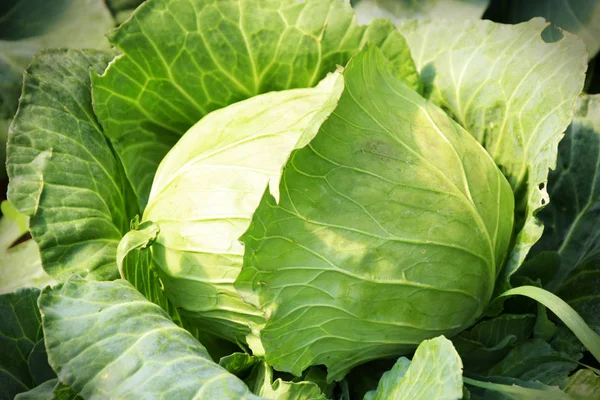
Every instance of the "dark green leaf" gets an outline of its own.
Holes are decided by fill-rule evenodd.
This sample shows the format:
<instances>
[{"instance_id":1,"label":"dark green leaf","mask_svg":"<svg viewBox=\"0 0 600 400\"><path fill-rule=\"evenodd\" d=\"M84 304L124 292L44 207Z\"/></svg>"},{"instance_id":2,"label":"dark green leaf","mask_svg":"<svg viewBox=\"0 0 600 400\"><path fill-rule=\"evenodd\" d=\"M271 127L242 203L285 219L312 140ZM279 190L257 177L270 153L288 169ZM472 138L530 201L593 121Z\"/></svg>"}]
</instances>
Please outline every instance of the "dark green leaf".
<instances>
[{"instance_id":1,"label":"dark green leaf","mask_svg":"<svg viewBox=\"0 0 600 400\"><path fill-rule=\"evenodd\" d=\"M47 353L45 347L44 339L40 338L28 356L27 362L29 366L29 371L35 385L40 385L40 384L56 377L55 373L49 365Z\"/></svg>"},{"instance_id":2,"label":"dark green leaf","mask_svg":"<svg viewBox=\"0 0 600 400\"><path fill-rule=\"evenodd\" d=\"M512 349L508 355L500 362L486 372L485 375L490 376L498 376L514 378L526 381L537 381L547 385L556 386L564 386L569 373L575 369L577 365L574 361L570 361L560 353L552 348L548 343L540 339L533 339Z\"/></svg>"},{"instance_id":3,"label":"dark green leaf","mask_svg":"<svg viewBox=\"0 0 600 400\"><path fill-rule=\"evenodd\" d=\"M39 346L43 346L43 337L40 316L37 305L40 290L27 288L19 290L15 293L0 295L0 389L0 399L12 400L16 394L30 390L46 378L50 378L56 375L44 368L47 362ZM31 361L41 364L30 364Z\"/></svg>"},{"instance_id":4,"label":"dark green leaf","mask_svg":"<svg viewBox=\"0 0 600 400\"><path fill-rule=\"evenodd\" d=\"M51 275L60 279L75 273L97 279L112 279L118 276L115 254L120 237L129 229L129 222L137 212L137 202L120 164L94 116L91 99L90 69L101 73L111 58L111 54L97 51L54 50L41 52L27 70L19 111L15 117L8 145L9 200L23 213L30 216L30 231L40 248L43 267Z\"/></svg>"},{"instance_id":5,"label":"dark green leaf","mask_svg":"<svg viewBox=\"0 0 600 400\"><path fill-rule=\"evenodd\" d=\"M498 317L478 323L472 328L453 338L452 340L463 361L466 371L473 373L478 373L491 367L503 359L514 346L524 343L532 334L535 321L535 316L531 314L517 315L505 314Z\"/></svg>"}]
</instances>

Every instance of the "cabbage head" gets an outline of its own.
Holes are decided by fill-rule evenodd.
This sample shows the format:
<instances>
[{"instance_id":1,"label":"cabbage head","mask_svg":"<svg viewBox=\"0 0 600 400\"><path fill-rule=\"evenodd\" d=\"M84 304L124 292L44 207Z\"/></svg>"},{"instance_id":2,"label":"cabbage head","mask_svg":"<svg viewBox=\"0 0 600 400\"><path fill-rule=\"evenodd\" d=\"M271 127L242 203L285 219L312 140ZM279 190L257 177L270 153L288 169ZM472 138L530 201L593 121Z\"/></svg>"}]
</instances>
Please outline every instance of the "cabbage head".
<instances>
[{"instance_id":1,"label":"cabbage head","mask_svg":"<svg viewBox=\"0 0 600 400\"><path fill-rule=\"evenodd\" d=\"M343 79L339 71L328 75L316 88L294 89L260 95L208 114L188 131L161 162L154 179L147 206L142 219L144 223L152 222L158 226L159 233L151 247L153 267L163 284L167 297L182 316L203 331L236 342L244 343L252 327L263 322L262 312L241 299L232 285L241 270L244 248L238 239L245 232L269 182L276 196L282 168L294 148L303 147L314 136L325 119L334 109L343 89Z\"/></svg>"},{"instance_id":2,"label":"cabbage head","mask_svg":"<svg viewBox=\"0 0 600 400\"><path fill-rule=\"evenodd\" d=\"M370 48L356 55L344 72L345 88L337 107L309 145L293 153L281 176L279 201L266 193L243 239L245 246L244 265L235 285L243 297L264 312L266 323L259 334L267 361L276 369L299 375L309 365L323 364L327 366L329 380L341 379L350 368L365 361L409 352L423 340L440 335L453 335L475 322L489 302L511 239L514 205L511 187L490 156L474 138L443 112L392 75L388 63L378 49Z\"/></svg>"},{"instance_id":3,"label":"cabbage head","mask_svg":"<svg viewBox=\"0 0 600 400\"><path fill-rule=\"evenodd\" d=\"M377 47L368 46L352 59L343 72L332 73L314 88L286 90L257 96L209 114L188 131L159 165L142 221L155 223L160 231L151 247L153 268L161 279L166 294L179 313L202 330L238 343L246 342L255 355L263 355L275 369L299 375L310 365L326 364L330 380L341 379L350 368L366 361L410 352L423 340L440 335L454 335L474 323L489 303L511 239L514 208L513 190L490 156L476 140L442 110L422 97L393 71L393 66Z\"/></svg>"}]
</instances>

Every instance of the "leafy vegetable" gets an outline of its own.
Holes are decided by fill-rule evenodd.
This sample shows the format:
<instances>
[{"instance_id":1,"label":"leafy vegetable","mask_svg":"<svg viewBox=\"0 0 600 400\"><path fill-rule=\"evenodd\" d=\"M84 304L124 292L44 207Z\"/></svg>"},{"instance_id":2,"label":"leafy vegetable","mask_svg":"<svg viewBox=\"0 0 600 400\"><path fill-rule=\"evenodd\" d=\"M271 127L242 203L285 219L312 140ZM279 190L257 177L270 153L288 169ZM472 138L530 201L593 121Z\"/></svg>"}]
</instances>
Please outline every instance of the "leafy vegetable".
<instances>
[{"instance_id":1,"label":"leafy vegetable","mask_svg":"<svg viewBox=\"0 0 600 400\"><path fill-rule=\"evenodd\" d=\"M0 187L8 187L8 201L0 196L0 399L272 399L283 400L426 399L582 399L598 397L600 367L598 170L600 149L600 102L597 90L596 5L587 1L429 0L425 1L351 0L87 0L6 0L0 4L0 140L6 140L8 181L0 175Z\"/></svg>"},{"instance_id":2,"label":"leafy vegetable","mask_svg":"<svg viewBox=\"0 0 600 400\"><path fill-rule=\"evenodd\" d=\"M412 362L405 358L400 358L391 370L384 374L376 391L367 393L364 400L403 399L438 399L442 400L461 399L463 393L461 372L462 368L462 363L451 342L441 335L434 339L423 341L416 350Z\"/></svg>"},{"instance_id":3,"label":"leafy vegetable","mask_svg":"<svg viewBox=\"0 0 600 400\"><path fill-rule=\"evenodd\" d=\"M200 326L210 326L211 331L233 341L243 341L250 331L248 323L262 324L262 314L240 299L232 285L242 266L243 247L237 240L245 231L267 185L276 193L282 166L293 149L304 146L316 133L325 118L332 112L343 89L343 80L337 72L313 89L297 89L261 95L214 112L204 118L181 139L159 166L143 219L157 223L161 230L152 246L152 262L165 286L165 290L174 305L184 310L189 317L201 319Z\"/></svg>"},{"instance_id":4,"label":"leafy vegetable","mask_svg":"<svg viewBox=\"0 0 600 400\"><path fill-rule=\"evenodd\" d=\"M508 183L479 144L439 109L426 101L393 76L382 53L372 48L355 56L344 72L346 87L338 107L309 146L295 153L283 172L279 204L268 194L259 207L243 240L247 249L243 269L236 286L246 298L265 311L267 322L260 334L267 359L274 367L297 375L310 364L326 364L331 379L339 379L353 366L370 359L397 354L407 350L429 337L442 333L452 334L467 327L481 314L492 294L495 279L507 249L512 227L513 199ZM435 158L430 157L432 147L437 150ZM406 126L402 121L415 121Z\"/></svg>"},{"instance_id":5,"label":"leafy vegetable","mask_svg":"<svg viewBox=\"0 0 600 400\"><path fill-rule=\"evenodd\" d=\"M600 96L582 96L577 103L575 117L559 150L557 170L550 174L549 182L550 194L553 200L551 204L540 213L540 218L547 227L542 237L533 250L536 254L545 251L556 251L560 258L560 269L548 284L548 288L555 289L565 284L573 285L577 279L576 275L581 274L587 282L593 282L597 269L596 264L600 257L600 240L595 229L600 221L597 209L599 203L600 179L597 172L600 168ZM576 285L578 290L565 290L564 294L570 297L580 295L581 285ZM570 283L565 282L568 276L576 271Z\"/></svg>"},{"instance_id":6,"label":"leafy vegetable","mask_svg":"<svg viewBox=\"0 0 600 400\"><path fill-rule=\"evenodd\" d=\"M30 231L40 248L41 258L46 272L58 279L77 273L99 279L113 279L118 276L115 257L118 242L129 227L129 221L137 212L136 201L120 164L94 116L91 100L90 69L103 70L111 57L110 53L94 51L52 50L39 53L27 71L19 110L13 123L8 145L9 200L22 213L30 217Z\"/></svg>"},{"instance_id":7,"label":"leafy vegetable","mask_svg":"<svg viewBox=\"0 0 600 400\"><path fill-rule=\"evenodd\" d=\"M101 396L122 397L137 399L159 396L172 397L257 399L241 381L213 362L203 346L186 331L176 326L159 306L149 302L126 281L97 282L72 279L51 289L44 289L39 301L50 364L57 372L59 380L69 385L83 397ZM177 383L172 385L172 376L177 376Z\"/></svg>"},{"instance_id":8,"label":"leafy vegetable","mask_svg":"<svg viewBox=\"0 0 600 400\"><path fill-rule=\"evenodd\" d=\"M396 60L398 73L417 84L418 79L412 65L407 64L405 43L389 21L379 20L368 26L356 25L350 5L334 0L309 0L302 2L291 0L258 1L254 0L226 1L206 0L155 0L142 5L129 21L109 35L110 42L124 53L102 75L93 79L95 112L116 149L143 208L146 204L154 175L161 160L182 134L209 112L253 96L271 91L313 86L338 64L344 65L352 55L366 43L380 45L389 59Z\"/></svg>"},{"instance_id":9,"label":"leafy vegetable","mask_svg":"<svg viewBox=\"0 0 600 400\"><path fill-rule=\"evenodd\" d=\"M548 170L556 165L557 145L573 116L573 107L582 87L587 58L584 45L576 36L566 33L558 42L546 43L541 36L546 24L540 17L515 26L495 24L488 21L452 21L442 24L431 21L407 21L400 24L399 29L406 38L424 83L426 96L450 112L453 117L486 148L509 181L515 193L516 211L515 227L518 233L499 285L499 291L507 288L507 280L522 263L529 250L542 234L543 227L534 214L548 202L546 187Z\"/></svg>"}]
</instances>

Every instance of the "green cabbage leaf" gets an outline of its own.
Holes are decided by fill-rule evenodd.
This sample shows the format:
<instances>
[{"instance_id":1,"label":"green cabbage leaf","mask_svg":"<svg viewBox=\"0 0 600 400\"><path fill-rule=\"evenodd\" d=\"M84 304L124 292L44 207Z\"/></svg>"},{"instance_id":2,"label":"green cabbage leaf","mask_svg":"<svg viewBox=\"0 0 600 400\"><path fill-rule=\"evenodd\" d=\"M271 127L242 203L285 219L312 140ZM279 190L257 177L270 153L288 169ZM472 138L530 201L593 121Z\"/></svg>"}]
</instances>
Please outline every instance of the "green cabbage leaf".
<instances>
[{"instance_id":1,"label":"green cabbage leaf","mask_svg":"<svg viewBox=\"0 0 600 400\"><path fill-rule=\"evenodd\" d=\"M353 58L344 72L345 89L338 106L310 144L292 155L283 172L279 200L266 193L243 239L246 248L243 270L235 284L242 297L265 312L266 324L259 333L267 360L274 368L298 375L309 365L322 364L327 366L330 380L340 380L350 368L368 360L401 354L417 346L422 340L443 334L452 334L464 329L480 316L492 296L495 282L508 248L512 230L513 194L507 181L486 152L471 136L440 109L423 98L393 75L388 62L378 49L371 47Z\"/></svg>"}]
</instances>

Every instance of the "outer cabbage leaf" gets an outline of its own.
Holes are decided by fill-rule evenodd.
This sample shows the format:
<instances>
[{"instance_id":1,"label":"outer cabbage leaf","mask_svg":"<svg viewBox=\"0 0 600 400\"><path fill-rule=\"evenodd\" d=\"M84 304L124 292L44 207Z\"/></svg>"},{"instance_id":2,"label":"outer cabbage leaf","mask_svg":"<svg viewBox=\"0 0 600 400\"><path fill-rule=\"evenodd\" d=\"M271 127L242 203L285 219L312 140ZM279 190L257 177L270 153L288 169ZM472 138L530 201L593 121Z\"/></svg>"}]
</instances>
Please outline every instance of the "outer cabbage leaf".
<instances>
[{"instance_id":1,"label":"outer cabbage leaf","mask_svg":"<svg viewBox=\"0 0 600 400\"><path fill-rule=\"evenodd\" d=\"M110 42L124 53L109 66L104 76L94 78L94 106L99 119L121 158L128 176L139 198L141 209L146 205L154 174L161 160L182 134L207 113L241 100L271 91L313 86L339 65L345 65L353 54L367 43L373 43L381 47L387 57L397 63L396 72L418 86L420 82L404 40L390 21L379 20L368 26L357 26L351 6L345 0L309 0L301 2L294 0L151 0L138 8L129 20L109 35Z\"/></svg>"},{"instance_id":2,"label":"outer cabbage leaf","mask_svg":"<svg viewBox=\"0 0 600 400\"><path fill-rule=\"evenodd\" d=\"M548 44L540 36L546 25L543 19L537 18L526 23L515 25L503 25L485 21L449 21L442 23L438 21L402 21L398 28L407 39L424 84L427 97L444 108L485 147L510 182L516 197L516 239L498 286L498 292L507 288L510 275L520 266L531 247L542 236L543 224L535 218L536 212L549 201L545 185L549 169L556 166L557 145L572 118L574 104L583 87L587 56L583 42L573 35L565 32L562 40Z\"/></svg>"},{"instance_id":3,"label":"outer cabbage leaf","mask_svg":"<svg viewBox=\"0 0 600 400\"><path fill-rule=\"evenodd\" d=\"M556 290L563 285L569 286L563 292L570 297L594 295L592 287L582 293L582 284L591 283L598 280L600 257L600 104L600 95L581 97L578 101L573 121L559 147L558 162L556 170L550 173L548 185L552 202L538 215L547 227L542 237L531 253L556 252L560 257L560 269L548 285L549 289Z\"/></svg>"},{"instance_id":4,"label":"outer cabbage leaf","mask_svg":"<svg viewBox=\"0 0 600 400\"><path fill-rule=\"evenodd\" d=\"M346 87L338 107L308 146L294 153L284 170L280 184L281 198L279 203L268 194L264 197L243 239L246 249L243 269L235 285L243 297L264 310L267 322L260 334L267 360L274 368L298 375L309 365L322 364L328 366L328 379L340 380L351 367L371 359L401 354L415 347L424 339L442 334L453 334L467 327L481 314L492 294L495 278L507 250L512 227L513 197L508 183L484 149L464 130L443 112L393 76L385 59L376 47L354 56L344 73Z\"/></svg>"},{"instance_id":5,"label":"outer cabbage leaf","mask_svg":"<svg viewBox=\"0 0 600 400\"><path fill-rule=\"evenodd\" d=\"M213 362L204 347L192 337L190 333L175 325L160 307L148 301L126 281L119 280L112 282L86 281L76 278L52 288L45 289L40 296L39 303L50 363L57 372L59 380L68 385L84 398L100 397L105 398L147 399L152 398L239 399L257 399L241 381ZM172 377L178 377L175 385Z\"/></svg>"},{"instance_id":6,"label":"outer cabbage leaf","mask_svg":"<svg viewBox=\"0 0 600 400\"><path fill-rule=\"evenodd\" d=\"M352 0L351 2L357 15L357 19L359 23L367 23L376 18L388 18L394 21L413 18L433 18L464 19L477 19L481 17L489 4L489 0L423 0L419 1L409 0Z\"/></svg>"},{"instance_id":7,"label":"outer cabbage leaf","mask_svg":"<svg viewBox=\"0 0 600 400\"><path fill-rule=\"evenodd\" d=\"M490 19L500 22L513 24L523 22L535 17L543 17L555 25L575 34L585 41L588 50L590 59L594 57L600 49L600 3L594 0L542 0L530 1L510 0L492 1L492 5L486 15Z\"/></svg>"},{"instance_id":8,"label":"outer cabbage leaf","mask_svg":"<svg viewBox=\"0 0 600 400\"><path fill-rule=\"evenodd\" d=\"M392 369L383 375L376 391L368 392L363 400L384 400L388 399L407 400L457 400L462 398L463 394L462 371L462 363L458 354L449 340L441 336L430 340L423 341L417 349L411 362L403 357L399 359Z\"/></svg>"},{"instance_id":9,"label":"outer cabbage leaf","mask_svg":"<svg viewBox=\"0 0 600 400\"><path fill-rule=\"evenodd\" d=\"M232 341L243 341L250 330L249 324L255 326L263 322L262 313L253 306L242 301L232 285L241 270L244 249L238 238L245 232L267 186L277 195L281 170L293 149L304 146L317 132L323 122L335 108L344 86L342 76L336 72L323 80L316 88L296 89L260 95L209 114L187 132L162 162L156 174L148 204L143 216L143 221L153 221L161 230L151 247L153 265L165 287L166 294L181 313L194 320L203 329Z\"/></svg>"},{"instance_id":10,"label":"outer cabbage leaf","mask_svg":"<svg viewBox=\"0 0 600 400\"><path fill-rule=\"evenodd\" d=\"M592 328L600 332L600 296L598 289L600 282L600 215L598 194L600 190L600 95L586 96L580 98L577 105L574 119L564 139L559 146L558 167L549 176L549 188L552 201L539 215L546 227L544 234L531 253L536 255L528 262L546 268L548 256L558 257L556 272L544 280L545 287L555 292L579 313Z\"/></svg>"},{"instance_id":11,"label":"outer cabbage leaf","mask_svg":"<svg viewBox=\"0 0 600 400\"><path fill-rule=\"evenodd\" d=\"M27 70L19 110L12 125L8 145L9 200L20 212L30 217L30 232L39 246L44 270L57 279L75 273L98 279L111 279L118 276L115 254L120 238L129 228L129 222L137 212L137 202L120 164L94 116L91 101L90 69L102 72L110 59L112 54L91 50L50 50L39 53Z\"/></svg>"},{"instance_id":12,"label":"outer cabbage leaf","mask_svg":"<svg viewBox=\"0 0 600 400\"><path fill-rule=\"evenodd\" d=\"M57 282L43 270L38 247L34 240L30 239L20 242L19 241L28 231L29 220L25 215L21 214L7 201L3 201L1 205L2 217L0 217L0 294L13 292L22 287L36 287L41 288L46 285Z\"/></svg>"},{"instance_id":13,"label":"outer cabbage leaf","mask_svg":"<svg viewBox=\"0 0 600 400\"><path fill-rule=\"evenodd\" d=\"M81 7L81 0L18 0L7 6L0 14L0 118L10 121L16 112L21 86L23 71L29 63L36 52L45 48L74 48L109 49L109 44L104 34L113 27L113 21L107 8L102 0L87 0L85 6ZM0 178L4 175L5 156L4 152L8 125L0 124Z\"/></svg>"},{"instance_id":14,"label":"outer cabbage leaf","mask_svg":"<svg viewBox=\"0 0 600 400\"><path fill-rule=\"evenodd\" d=\"M0 295L0 351L1 355L0 360L0 399L12 400L16 394L27 391L42 383L47 376L48 362L45 356L40 314L36 304L40 291L33 289L21 289L14 293ZM42 357L34 357L35 363L30 363L32 353L39 348L40 343L42 352L37 353ZM48 377L52 378L56 375Z\"/></svg>"}]
</instances>

